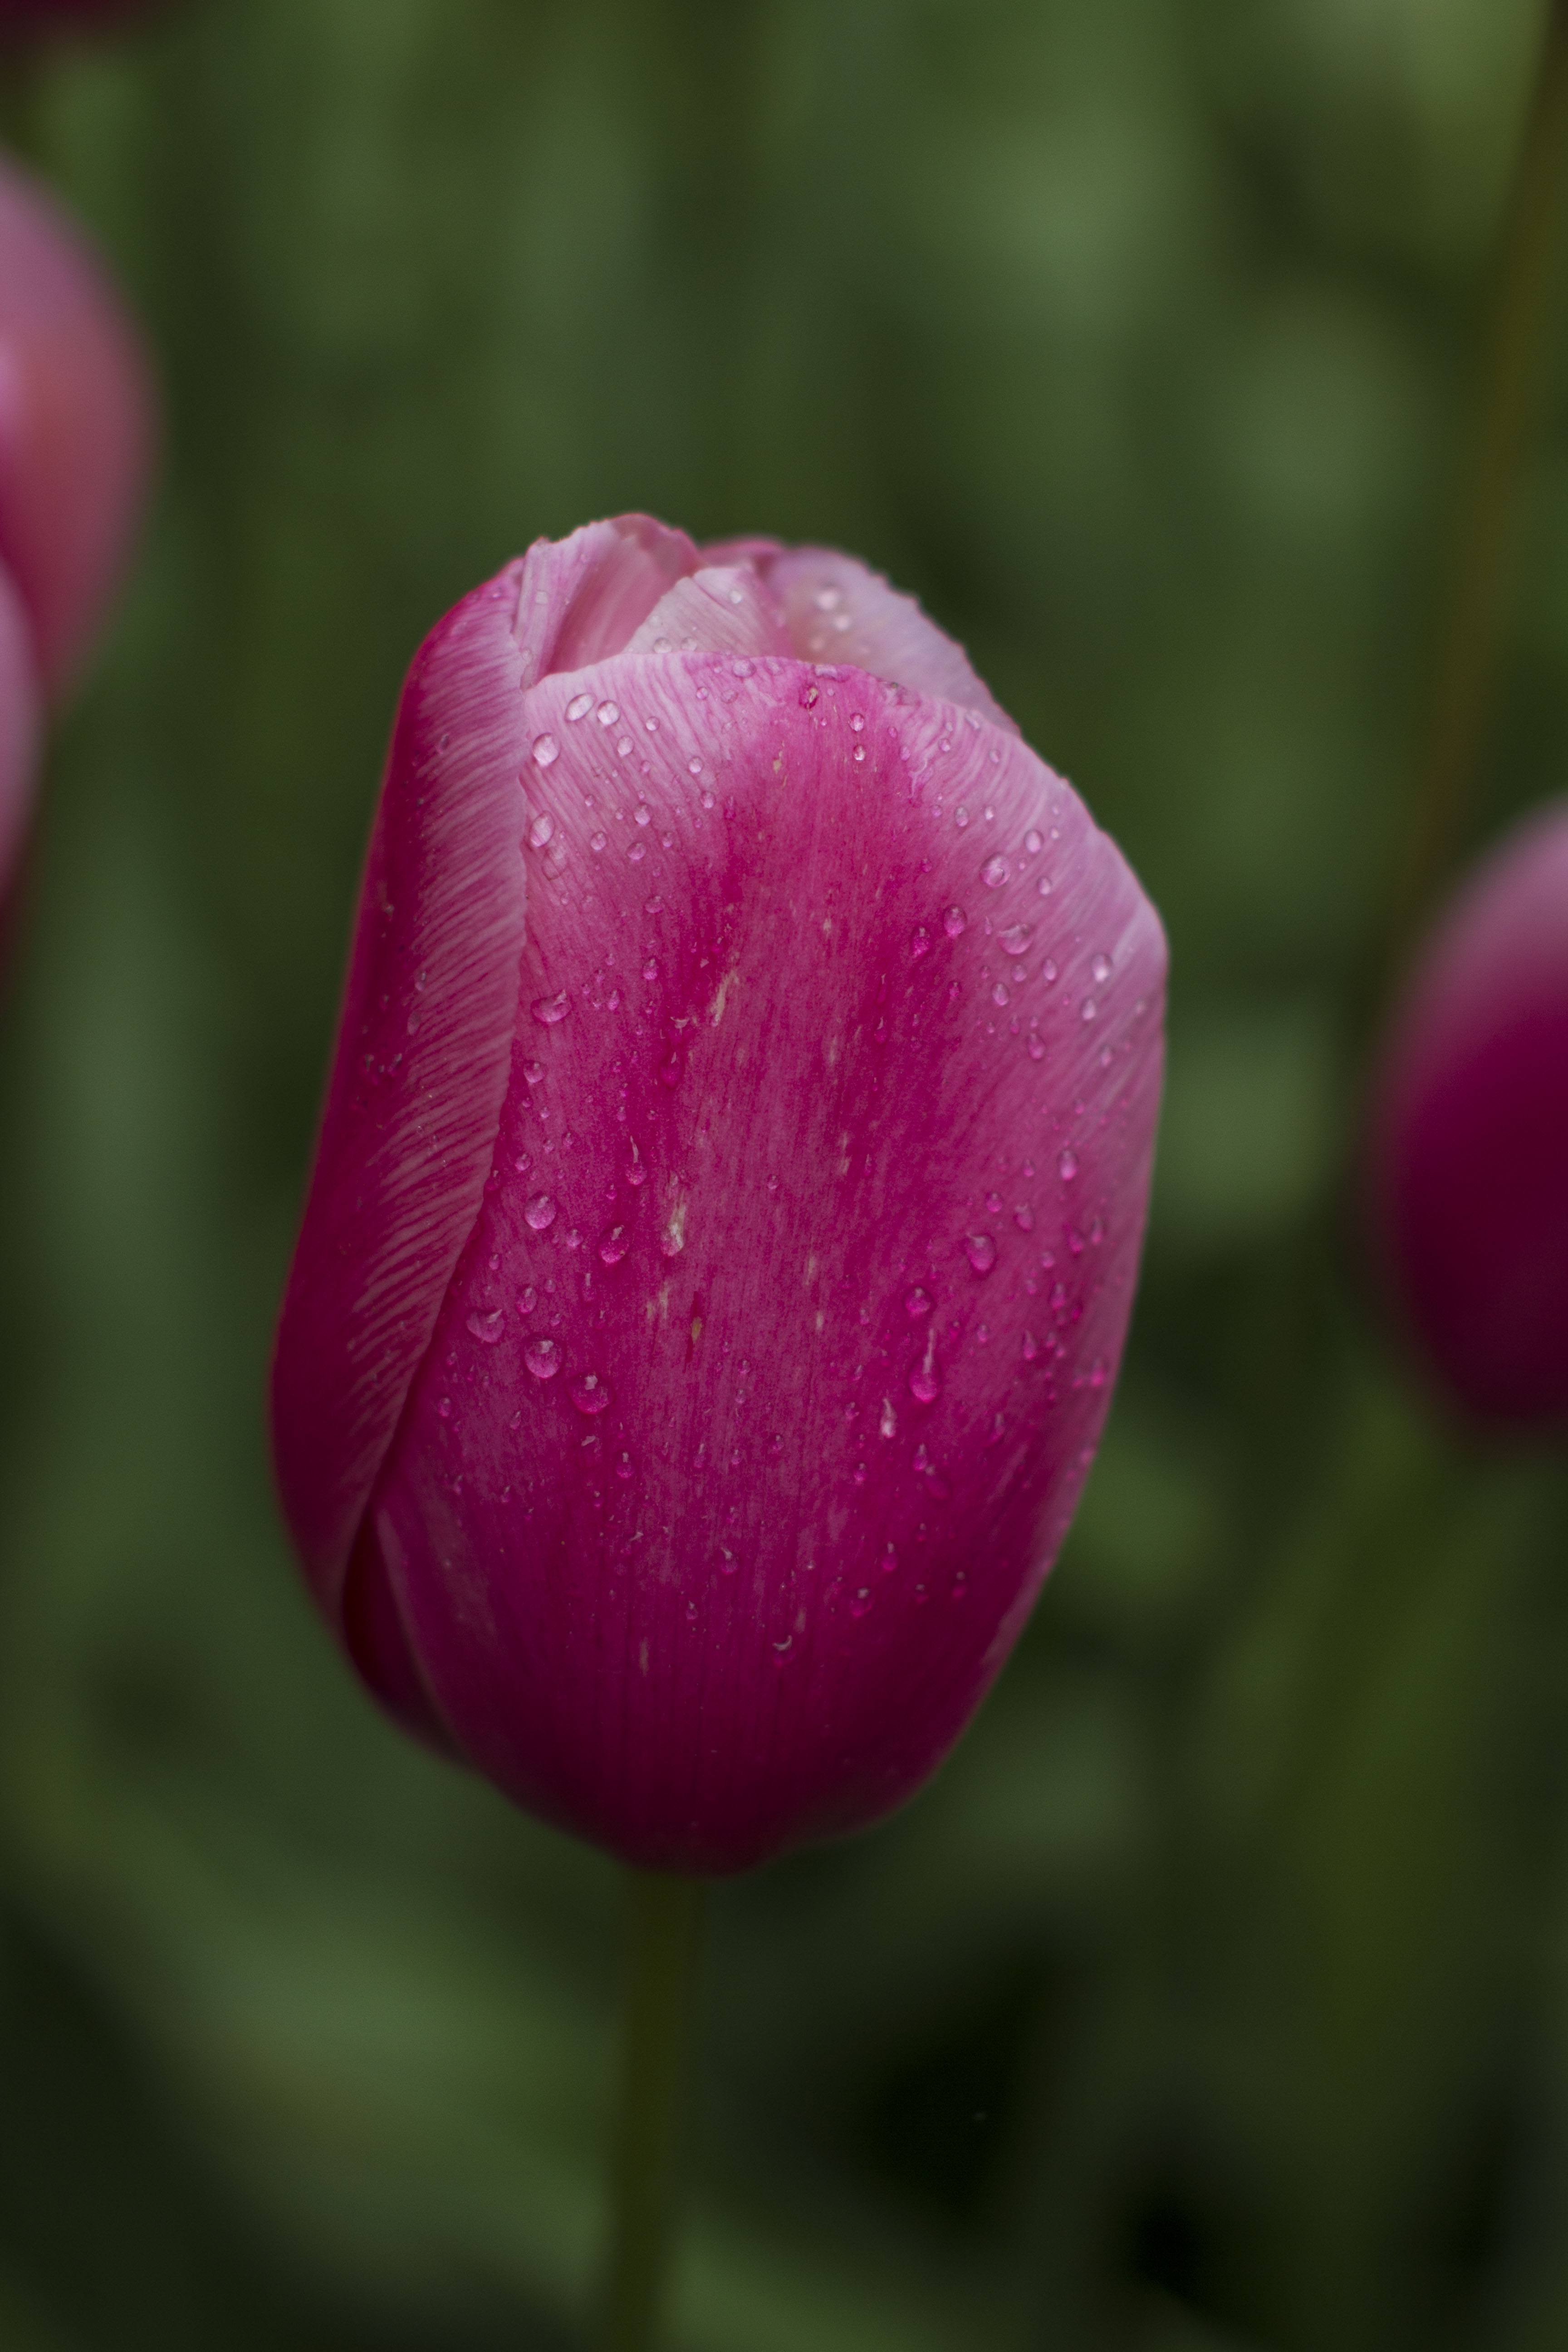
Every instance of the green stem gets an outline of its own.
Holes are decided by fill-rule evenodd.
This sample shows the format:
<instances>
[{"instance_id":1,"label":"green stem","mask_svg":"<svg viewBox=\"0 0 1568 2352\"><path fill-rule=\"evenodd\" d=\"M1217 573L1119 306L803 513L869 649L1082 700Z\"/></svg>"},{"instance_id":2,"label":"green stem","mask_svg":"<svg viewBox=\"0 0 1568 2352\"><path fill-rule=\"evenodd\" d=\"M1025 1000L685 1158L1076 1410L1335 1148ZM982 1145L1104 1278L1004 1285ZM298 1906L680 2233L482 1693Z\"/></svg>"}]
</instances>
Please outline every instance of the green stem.
<instances>
[{"instance_id":1,"label":"green stem","mask_svg":"<svg viewBox=\"0 0 1568 2352\"><path fill-rule=\"evenodd\" d=\"M1396 970L1464 837L1493 688L1512 578L1527 467L1544 410L1548 360L1568 207L1568 0L1550 0L1534 84L1492 267L1491 287L1474 382L1469 435L1442 580L1426 699L1400 844L1386 941L1390 966Z\"/></svg>"},{"instance_id":2,"label":"green stem","mask_svg":"<svg viewBox=\"0 0 1568 2352\"><path fill-rule=\"evenodd\" d=\"M649 1873L633 1873L630 1880L621 2081L615 2182L615 2231L603 2344L605 2352L651 2352L656 2344L675 2198L686 2049L699 1944L702 1882Z\"/></svg>"}]
</instances>

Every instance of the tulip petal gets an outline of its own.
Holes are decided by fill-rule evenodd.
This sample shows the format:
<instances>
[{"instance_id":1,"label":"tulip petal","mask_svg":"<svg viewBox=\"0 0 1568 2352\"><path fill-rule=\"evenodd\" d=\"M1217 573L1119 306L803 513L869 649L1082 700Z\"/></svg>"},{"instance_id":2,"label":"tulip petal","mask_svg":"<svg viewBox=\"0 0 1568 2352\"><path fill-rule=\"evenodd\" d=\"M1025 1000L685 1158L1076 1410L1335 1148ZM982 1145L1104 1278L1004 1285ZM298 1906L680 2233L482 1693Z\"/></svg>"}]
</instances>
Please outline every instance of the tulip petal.
<instances>
[{"instance_id":1,"label":"tulip petal","mask_svg":"<svg viewBox=\"0 0 1568 2352\"><path fill-rule=\"evenodd\" d=\"M4 908L16 863L21 848L36 786L40 725L30 631L22 604L8 576L0 568L0 909Z\"/></svg>"},{"instance_id":2,"label":"tulip petal","mask_svg":"<svg viewBox=\"0 0 1568 2352\"><path fill-rule=\"evenodd\" d=\"M971 708L1012 734L1018 730L972 668L963 648L929 620L915 599L902 593L852 557L829 550L806 548L752 555L753 562L782 608L794 653L815 663L851 665L914 693ZM703 551L710 562L723 552L736 558L757 542L735 542L731 551Z\"/></svg>"},{"instance_id":3,"label":"tulip petal","mask_svg":"<svg viewBox=\"0 0 1568 2352\"><path fill-rule=\"evenodd\" d=\"M667 592L624 648L632 654L727 650L734 654L788 655L792 649L787 631L771 596L751 566L704 567Z\"/></svg>"},{"instance_id":4,"label":"tulip petal","mask_svg":"<svg viewBox=\"0 0 1568 2352\"><path fill-rule=\"evenodd\" d=\"M861 672L711 655L622 657L529 691L526 720L559 754L530 778L530 922L494 1189L484 1191L375 1489L372 1512L399 1612L437 1710L472 1761L521 1802L647 1866L720 1873L875 1818L902 1800L945 1752L1003 1661L1061 1540L1101 1426L1128 1319L1143 1222L1159 1087L1164 945L1158 920L1120 855L1069 789L1009 731L952 702L919 701ZM633 771L605 730L566 718L584 690L615 704L641 755Z\"/></svg>"},{"instance_id":5,"label":"tulip petal","mask_svg":"<svg viewBox=\"0 0 1568 2352\"><path fill-rule=\"evenodd\" d=\"M57 691L80 659L123 567L154 441L154 404L149 368L139 336L97 257L46 194L13 165L0 163L0 559L9 570L31 617L39 668L47 690Z\"/></svg>"},{"instance_id":6,"label":"tulip petal","mask_svg":"<svg viewBox=\"0 0 1568 2352\"><path fill-rule=\"evenodd\" d=\"M284 1505L306 1565L329 1609L335 1609L364 1507L482 1194L507 1085L525 920L519 773L526 673L513 622L532 605L535 581L558 589L561 567L538 551L461 603L425 641L405 687L366 866L338 1045L301 1233L280 1319L273 1377L275 1457Z\"/></svg>"},{"instance_id":7,"label":"tulip petal","mask_svg":"<svg viewBox=\"0 0 1568 2352\"><path fill-rule=\"evenodd\" d=\"M552 635L530 677L580 668L621 650L667 591L698 567L697 551L686 535L643 515L630 515L584 527L563 542L539 541L531 552L545 576L529 590L530 604L544 616ZM562 589L570 581L571 593L563 601ZM520 635L528 642L528 631L520 625Z\"/></svg>"}]
</instances>

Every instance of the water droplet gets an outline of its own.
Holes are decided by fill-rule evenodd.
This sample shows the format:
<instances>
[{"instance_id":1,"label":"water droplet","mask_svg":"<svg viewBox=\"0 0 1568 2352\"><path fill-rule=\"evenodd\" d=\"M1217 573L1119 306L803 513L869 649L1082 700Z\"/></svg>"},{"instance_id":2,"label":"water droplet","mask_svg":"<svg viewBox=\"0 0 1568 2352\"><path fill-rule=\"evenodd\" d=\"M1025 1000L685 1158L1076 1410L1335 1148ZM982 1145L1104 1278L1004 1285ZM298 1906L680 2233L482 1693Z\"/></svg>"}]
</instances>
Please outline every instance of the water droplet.
<instances>
[{"instance_id":1,"label":"water droplet","mask_svg":"<svg viewBox=\"0 0 1568 2352\"><path fill-rule=\"evenodd\" d=\"M999 854L995 854L986 860L980 870L982 882L988 887L994 889L1005 884L1010 876L1010 867L1006 859Z\"/></svg>"},{"instance_id":2,"label":"water droplet","mask_svg":"<svg viewBox=\"0 0 1568 2352\"><path fill-rule=\"evenodd\" d=\"M443 1396L438 1402L437 1410L438 1414L444 1421L451 1418L453 1409L451 1396Z\"/></svg>"},{"instance_id":3,"label":"water droplet","mask_svg":"<svg viewBox=\"0 0 1568 2352\"><path fill-rule=\"evenodd\" d=\"M956 904L946 908L943 918L943 930L951 940L959 937L967 929L967 919L963 909Z\"/></svg>"},{"instance_id":4,"label":"water droplet","mask_svg":"<svg viewBox=\"0 0 1568 2352\"><path fill-rule=\"evenodd\" d=\"M701 806L706 810L711 810L715 804L715 795L711 790L705 788L700 796Z\"/></svg>"},{"instance_id":5,"label":"water droplet","mask_svg":"<svg viewBox=\"0 0 1568 2352\"><path fill-rule=\"evenodd\" d=\"M561 1351L556 1340L542 1335L530 1338L524 1347L524 1362L529 1372L537 1380L543 1381L553 1379L561 1368Z\"/></svg>"},{"instance_id":6,"label":"water droplet","mask_svg":"<svg viewBox=\"0 0 1568 2352\"><path fill-rule=\"evenodd\" d=\"M588 1373L573 1381L569 1391L574 1406L585 1416L596 1416L607 1409L611 1401L610 1391L605 1382L595 1374Z\"/></svg>"},{"instance_id":7,"label":"water droplet","mask_svg":"<svg viewBox=\"0 0 1568 2352\"><path fill-rule=\"evenodd\" d=\"M658 965L656 958L649 957L645 962L642 968L642 977L647 982L656 981L658 975Z\"/></svg>"},{"instance_id":8,"label":"water droplet","mask_svg":"<svg viewBox=\"0 0 1568 2352\"><path fill-rule=\"evenodd\" d=\"M1024 846L1026 854L1032 856L1038 854L1043 846L1043 837L1037 829L1032 829L1026 835Z\"/></svg>"},{"instance_id":9,"label":"water droplet","mask_svg":"<svg viewBox=\"0 0 1568 2352\"><path fill-rule=\"evenodd\" d=\"M999 981L994 986L992 992L992 1001L996 1007L1003 1008L1010 1002L1009 991L1005 983Z\"/></svg>"},{"instance_id":10,"label":"water droplet","mask_svg":"<svg viewBox=\"0 0 1568 2352\"><path fill-rule=\"evenodd\" d=\"M909 1385L911 1393L920 1403L932 1403L940 1392L941 1383L932 1351L928 1348L927 1355L910 1375Z\"/></svg>"},{"instance_id":11,"label":"water droplet","mask_svg":"<svg viewBox=\"0 0 1568 2352\"><path fill-rule=\"evenodd\" d=\"M518 1297L517 1304L520 1312L525 1316L532 1313L537 1306L539 1294L536 1286L531 1284L525 1286Z\"/></svg>"},{"instance_id":12,"label":"water droplet","mask_svg":"<svg viewBox=\"0 0 1568 2352\"><path fill-rule=\"evenodd\" d=\"M622 1482L629 1481L633 1475L633 1467L629 1453L623 1452L616 1465L616 1475Z\"/></svg>"},{"instance_id":13,"label":"water droplet","mask_svg":"<svg viewBox=\"0 0 1568 2352\"><path fill-rule=\"evenodd\" d=\"M1033 935L1031 925L1016 922L1000 934L1000 944L1005 952L1014 957L1024 955Z\"/></svg>"},{"instance_id":14,"label":"water droplet","mask_svg":"<svg viewBox=\"0 0 1568 2352\"><path fill-rule=\"evenodd\" d=\"M1091 963L1091 976L1096 984L1103 986L1110 978L1112 970L1111 960L1102 953L1095 955Z\"/></svg>"},{"instance_id":15,"label":"water droplet","mask_svg":"<svg viewBox=\"0 0 1568 2352\"><path fill-rule=\"evenodd\" d=\"M1034 1231L1035 1220L1032 1207L1027 1204L1021 1204L1014 1210L1015 1222L1019 1230L1026 1234Z\"/></svg>"},{"instance_id":16,"label":"water droplet","mask_svg":"<svg viewBox=\"0 0 1568 2352\"><path fill-rule=\"evenodd\" d=\"M595 714L598 723L603 727L607 728L616 723L620 715L618 708L611 699L600 702Z\"/></svg>"},{"instance_id":17,"label":"water droplet","mask_svg":"<svg viewBox=\"0 0 1568 2352\"><path fill-rule=\"evenodd\" d=\"M884 1398L879 1422L879 1433L884 1439L891 1439L896 1435L898 1423L896 1412L889 1399Z\"/></svg>"},{"instance_id":18,"label":"water droplet","mask_svg":"<svg viewBox=\"0 0 1568 2352\"><path fill-rule=\"evenodd\" d=\"M596 854L602 853L607 845L607 837L604 830L597 830L590 836L590 849Z\"/></svg>"},{"instance_id":19,"label":"water droplet","mask_svg":"<svg viewBox=\"0 0 1568 2352\"><path fill-rule=\"evenodd\" d=\"M910 945L911 956L916 960L922 958L930 951L931 943L929 931L924 925L916 926L911 935Z\"/></svg>"},{"instance_id":20,"label":"water droplet","mask_svg":"<svg viewBox=\"0 0 1568 2352\"><path fill-rule=\"evenodd\" d=\"M486 1312L476 1311L467 1318L467 1328L471 1335L486 1346L495 1346L504 1335L504 1311L499 1308Z\"/></svg>"},{"instance_id":21,"label":"water droplet","mask_svg":"<svg viewBox=\"0 0 1568 2352\"><path fill-rule=\"evenodd\" d=\"M1039 1346L1033 1334L1026 1330L1023 1336L1021 1352L1025 1361L1033 1362L1037 1359L1039 1352Z\"/></svg>"},{"instance_id":22,"label":"water droplet","mask_svg":"<svg viewBox=\"0 0 1568 2352\"><path fill-rule=\"evenodd\" d=\"M911 1318L921 1318L931 1312L932 1302L929 1295L922 1287L917 1286L912 1287L906 1293L904 1302L906 1311Z\"/></svg>"},{"instance_id":23,"label":"water droplet","mask_svg":"<svg viewBox=\"0 0 1568 2352\"><path fill-rule=\"evenodd\" d=\"M843 603L843 592L836 586L826 585L815 592L814 602L818 610L826 613L832 612Z\"/></svg>"},{"instance_id":24,"label":"water droplet","mask_svg":"<svg viewBox=\"0 0 1568 2352\"><path fill-rule=\"evenodd\" d=\"M702 772L702 763L700 759L693 758L688 763L688 772L694 777L700 776Z\"/></svg>"},{"instance_id":25,"label":"water droplet","mask_svg":"<svg viewBox=\"0 0 1568 2352\"><path fill-rule=\"evenodd\" d=\"M997 1255L997 1245L992 1234L982 1233L966 1235L963 1245L965 1254L974 1272L982 1276L989 1272L995 1265Z\"/></svg>"},{"instance_id":26,"label":"water droplet","mask_svg":"<svg viewBox=\"0 0 1568 2352\"><path fill-rule=\"evenodd\" d=\"M1070 1145L1063 1148L1058 1156L1058 1174L1064 1182L1070 1182L1075 1180L1079 1172L1079 1163L1075 1150Z\"/></svg>"},{"instance_id":27,"label":"water droplet","mask_svg":"<svg viewBox=\"0 0 1568 2352\"><path fill-rule=\"evenodd\" d=\"M554 736L547 732L535 739L532 745L532 759L542 768L547 768L558 759L560 747Z\"/></svg>"},{"instance_id":28,"label":"water droplet","mask_svg":"<svg viewBox=\"0 0 1568 2352\"><path fill-rule=\"evenodd\" d=\"M732 675L742 679L748 678L753 674L753 665L749 659L739 658L731 666ZM735 592L738 598L739 592Z\"/></svg>"},{"instance_id":29,"label":"water droplet","mask_svg":"<svg viewBox=\"0 0 1568 2352\"><path fill-rule=\"evenodd\" d=\"M853 1618L861 1619L868 1612L872 1605L872 1594L869 1587L862 1587L854 1593L848 1604L849 1613Z\"/></svg>"},{"instance_id":30,"label":"water droplet","mask_svg":"<svg viewBox=\"0 0 1568 2352\"><path fill-rule=\"evenodd\" d=\"M646 844L639 840L631 845L627 854L631 863L641 863L646 858L647 853Z\"/></svg>"},{"instance_id":31,"label":"water droplet","mask_svg":"<svg viewBox=\"0 0 1568 2352\"><path fill-rule=\"evenodd\" d=\"M784 1664L793 1649L793 1635L786 1635L780 1640L773 1642L772 1645L776 1662L781 1664Z\"/></svg>"},{"instance_id":32,"label":"water droplet","mask_svg":"<svg viewBox=\"0 0 1568 2352\"><path fill-rule=\"evenodd\" d=\"M523 1075L526 1082L531 1088L537 1086L542 1082L546 1075L543 1064L537 1060L530 1060L523 1065Z\"/></svg>"},{"instance_id":33,"label":"water droplet","mask_svg":"<svg viewBox=\"0 0 1568 2352\"><path fill-rule=\"evenodd\" d=\"M985 1205L989 1213L995 1214L1000 1213L1003 1204L1001 1195L994 1191L986 1195Z\"/></svg>"},{"instance_id":34,"label":"water droplet","mask_svg":"<svg viewBox=\"0 0 1568 2352\"><path fill-rule=\"evenodd\" d=\"M1080 1008L1080 1018L1086 1024L1092 1022L1097 1018L1098 1007L1093 998L1085 998Z\"/></svg>"},{"instance_id":35,"label":"water droplet","mask_svg":"<svg viewBox=\"0 0 1568 2352\"><path fill-rule=\"evenodd\" d=\"M855 763L864 763L866 753L864 745L856 744L853 748L852 757Z\"/></svg>"},{"instance_id":36,"label":"water droplet","mask_svg":"<svg viewBox=\"0 0 1568 2352\"><path fill-rule=\"evenodd\" d=\"M970 816L966 806L961 805L955 810L954 818L955 828L962 831L969 825Z\"/></svg>"},{"instance_id":37,"label":"water droplet","mask_svg":"<svg viewBox=\"0 0 1568 2352\"><path fill-rule=\"evenodd\" d=\"M639 1187L647 1181L647 1171L634 1140L630 1147L630 1155L626 1172L626 1181L635 1188Z\"/></svg>"},{"instance_id":38,"label":"water droplet","mask_svg":"<svg viewBox=\"0 0 1568 2352\"><path fill-rule=\"evenodd\" d=\"M585 717L592 707L592 696L587 693L578 693L567 705L565 715L567 721L575 723Z\"/></svg>"},{"instance_id":39,"label":"water droplet","mask_svg":"<svg viewBox=\"0 0 1568 2352\"><path fill-rule=\"evenodd\" d=\"M1058 968L1054 961L1047 958L1041 966L1040 976L1043 984L1048 987L1055 982L1058 976Z\"/></svg>"},{"instance_id":40,"label":"water droplet","mask_svg":"<svg viewBox=\"0 0 1568 2352\"><path fill-rule=\"evenodd\" d=\"M1043 1042L1037 1034L1031 1033L1027 1038L1027 1050L1031 1059L1037 1062L1044 1057L1046 1049Z\"/></svg>"},{"instance_id":41,"label":"water droplet","mask_svg":"<svg viewBox=\"0 0 1568 2352\"><path fill-rule=\"evenodd\" d=\"M566 992L563 989L553 996L534 1000L531 1005L532 1017L543 1026L555 1026L566 1018L570 1010L570 1003Z\"/></svg>"},{"instance_id":42,"label":"water droplet","mask_svg":"<svg viewBox=\"0 0 1568 2352\"><path fill-rule=\"evenodd\" d=\"M525 1221L531 1230L537 1233L546 1232L554 1222L558 1213L557 1203L548 1192L541 1192L530 1197L524 1208Z\"/></svg>"},{"instance_id":43,"label":"water droplet","mask_svg":"<svg viewBox=\"0 0 1568 2352\"><path fill-rule=\"evenodd\" d=\"M634 813L634 821L638 827L645 828L650 824L652 814L651 808L645 803L639 803Z\"/></svg>"},{"instance_id":44,"label":"water droplet","mask_svg":"<svg viewBox=\"0 0 1568 2352\"><path fill-rule=\"evenodd\" d=\"M617 1264L626 1255L630 1245L625 1227L617 1226L611 1229L600 1244L598 1254L603 1264L608 1266Z\"/></svg>"}]
</instances>

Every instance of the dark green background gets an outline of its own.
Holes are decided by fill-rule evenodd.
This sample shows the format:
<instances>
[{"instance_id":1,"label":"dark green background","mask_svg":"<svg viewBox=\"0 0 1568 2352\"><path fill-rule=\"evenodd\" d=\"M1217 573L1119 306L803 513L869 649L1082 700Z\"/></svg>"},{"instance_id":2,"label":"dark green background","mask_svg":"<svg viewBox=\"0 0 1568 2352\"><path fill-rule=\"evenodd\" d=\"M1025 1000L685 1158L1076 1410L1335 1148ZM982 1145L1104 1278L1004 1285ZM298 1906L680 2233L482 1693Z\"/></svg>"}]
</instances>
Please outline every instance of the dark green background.
<instances>
[{"instance_id":1,"label":"dark green background","mask_svg":"<svg viewBox=\"0 0 1568 2352\"><path fill-rule=\"evenodd\" d=\"M1554 2352L1568 2337L1568 1494L1560 1460L1479 1451L1420 1399L1360 1301L1336 1211L1355 1102L1343 1043L1392 843L1479 271L1495 224L1539 11L1526 0L210 0L53 68L37 114L46 163L115 258L162 354L169 456L142 564L98 670L59 730L0 1056L0 2342L21 2352L137 2347L458 2352L577 2343L600 2248L618 1903L615 1872L400 1743L362 1700L308 1612L269 1500L263 1378L384 738L403 667L437 614L535 535L640 505L709 536L754 529L850 546L917 592L1121 841L1166 914L1173 950L1171 1080L1146 1281L1113 1424L1067 1557L993 1702L938 1782L884 1831L723 1888L712 1902L676 2341L691 2351ZM1568 740L1568 411L1561 392L1538 477L1480 826L1563 784Z\"/></svg>"}]
</instances>

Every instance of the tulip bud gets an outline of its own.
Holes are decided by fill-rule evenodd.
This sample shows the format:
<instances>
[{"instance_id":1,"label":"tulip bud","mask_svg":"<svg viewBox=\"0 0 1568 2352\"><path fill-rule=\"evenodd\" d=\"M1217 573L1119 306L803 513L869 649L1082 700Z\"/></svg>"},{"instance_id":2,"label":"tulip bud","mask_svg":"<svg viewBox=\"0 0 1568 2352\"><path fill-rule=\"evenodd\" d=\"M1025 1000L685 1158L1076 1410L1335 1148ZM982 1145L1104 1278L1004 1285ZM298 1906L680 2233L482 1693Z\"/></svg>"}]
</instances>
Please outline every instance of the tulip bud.
<instances>
[{"instance_id":1,"label":"tulip bud","mask_svg":"<svg viewBox=\"0 0 1568 2352\"><path fill-rule=\"evenodd\" d=\"M1165 946L1158 919L1121 856L918 607L846 556L750 541L706 551L640 517L536 547L456 608L426 640L405 687L367 864L334 1068L273 1368L275 1454L285 1508L319 1599L365 1679L399 1718L462 1755L522 1804L647 1867L720 1874L876 1819L934 1769L1002 1665L1062 1539L1103 1423L1133 1297L1158 1102Z\"/></svg>"},{"instance_id":2,"label":"tulip bud","mask_svg":"<svg viewBox=\"0 0 1568 2352\"><path fill-rule=\"evenodd\" d=\"M1366 1191L1370 1229L1378 1266L1422 1356L1464 1410L1483 1422L1539 1425L1568 1418L1568 802L1559 802L1526 822L1472 874L1441 916L1414 966L1382 1053L1372 1097Z\"/></svg>"},{"instance_id":3,"label":"tulip bud","mask_svg":"<svg viewBox=\"0 0 1568 2352\"><path fill-rule=\"evenodd\" d=\"M58 691L82 656L122 570L146 479L154 436L152 381L139 336L99 260L49 197L15 165L0 161L0 554L30 616L37 662L47 690Z\"/></svg>"}]
</instances>

